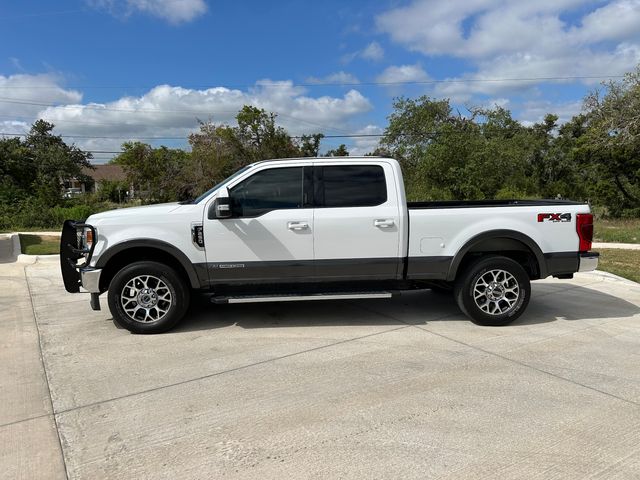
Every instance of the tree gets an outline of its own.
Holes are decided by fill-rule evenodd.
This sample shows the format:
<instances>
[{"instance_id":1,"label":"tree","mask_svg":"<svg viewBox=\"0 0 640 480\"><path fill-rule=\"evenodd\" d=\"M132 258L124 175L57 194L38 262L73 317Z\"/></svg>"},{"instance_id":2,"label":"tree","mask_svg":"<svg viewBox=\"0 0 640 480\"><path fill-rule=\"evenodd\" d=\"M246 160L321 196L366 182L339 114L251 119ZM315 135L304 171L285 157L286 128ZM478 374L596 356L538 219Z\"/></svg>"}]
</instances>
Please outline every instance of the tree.
<instances>
[{"instance_id":1,"label":"tree","mask_svg":"<svg viewBox=\"0 0 640 480\"><path fill-rule=\"evenodd\" d=\"M84 167L90 167L89 161L91 154L83 151L74 145L67 145L60 136L56 136L52 132L54 125L43 120L36 120L24 142L16 138L0 140L0 197L3 202L14 202L29 197L33 197L42 204L48 206L57 205L62 199L62 192L63 182L68 179L74 178L87 181L88 177L81 172Z\"/></svg>"},{"instance_id":2,"label":"tree","mask_svg":"<svg viewBox=\"0 0 640 480\"><path fill-rule=\"evenodd\" d=\"M250 163L260 160L275 158L284 158L300 156L300 150L285 129L276 125L276 114L268 113L263 109L252 106L245 105L236 116L238 125L235 131L239 153L243 158L243 162Z\"/></svg>"},{"instance_id":3,"label":"tree","mask_svg":"<svg viewBox=\"0 0 640 480\"><path fill-rule=\"evenodd\" d=\"M331 149L327 151L326 156L333 157L338 157L349 156L349 152L347 149L345 144L341 144L335 149Z\"/></svg>"},{"instance_id":4,"label":"tree","mask_svg":"<svg viewBox=\"0 0 640 480\"><path fill-rule=\"evenodd\" d=\"M127 193L131 185L127 181L119 180L101 180L97 194L97 198L102 201L109 201L115 203L124 203L127 199Z\"/></svg>"},{"instance_id":5,"label":"tree","mask_svg":"<svg viewBox=\"0 0 640 480\"><path fill-rule=\"evenodd\" d=\"M276 125L276 115L253 106L244 106L236 116L237 126L216 125L212 122L201 122L199 131L190 135L189 140L192 152L183 179L185 179L185 188L191 188L192 196L198 195L223 180L236 170L244 166L257 161L275 158L284 158L310 156L317 156L323 134L304 135L296 142L285 129Z\"/></svg>"},{"instance_id":6,"label":"tree","mask_svg":"<svg viewBox=\"0 0 640 480\"><path fill-rule=\"evenodd\" d=\"M195 197L223 180L236 170L244 165L250 162L240 154L243 149L240 141L236 136L236 132L232 127L221 125L217 126L211 122L202 122L198 132L189 135L189 143L191 147L191 155L189 160L185 177L186 184L191 186L191 197Z\"/></svg>"},{"instance_id":7,"label":"tree","mask_svg":"<svg viewBox=\"0 0 640 480\"><path fill-rule=\"evenodd\" d=\"M164 146L154 148L147 144L139 142L127 142L122 145L123 152L113 159L112 162L122 166L127 176L128 181L134 185L140 197L147 201L155 202L172 201L186 199L192 192L186 191L183 180L185 169L190 153L180 149L170 149Z\"/></svg>"},{"instance_id":8,"label":"tree","mask_svg":"<svg viewBox=\"0 0 640 480\"><path fill-rule=\"evenodd\" d=\"M468 199L501 198L517 196L531 196L534 192L526 171L531 153L530 132L511 117L508 111L501 108L472 110L469 116L454 114L447 100L436 100L424 96L417 99L400 98L393 102L394 107L378 151L386 152L400 161L404 172L407 192L410 199Z\"/></svg>"},{"instance_id":9,"label":"tree","mask_svg":"<svg viewBox=\"0 0 640 480\"><path fill-rule=\"evenodd\" d=\"M91 167L89 160L92 156L73 145L68 145L58 136L52 134L54 125L43 120L37 120L33 125L24 142L33 157L36 168L36 179L34 190L39 198L49 205L54 205L60 201L62 190L62 184L65 179L75 178L81 180L89 180L82 172L82 167Z\"/></svg>"},{"instance_id":10,"label":"tree","mask_svg":"<svg viewBox=\"0 0 640 480\"><path fill-rule=\"evenodd\" d=\"M589 170L585 168L577 153L577 147L579 140L586 131L584 115L577 115L568 122L560 126L557 125L558 117L552 114L548 114L541 123L536 124L531 127L534 148L530 173L535 181L536 188L539 195L546 198L554 198L558 197L579 200L585 200L589 197L587 188L593 183L589 177Z\"/></svg>"},{"instance_id":11,"label":"tree","mask_svg":"<svg viewBox=\"0 0 640 480\"><path fill-rule=\"evenodd\" d=\"M626 209L640 208L640 66L636 71L627 74L623 80L606 84L606 93L596 90L590 93L585 100L586 122L587 126L586 133L581 138L578 146L580 155L584 162L594 167L598 173L599 181L596 187L597 194L607 202L615 213L620 213Z\"/></svg>"},{"instance_id":12,"label":"tree","mask_svg":"<svg viewBox=\"0 0 640 480\"><path fill-rule=\"evenodd\" d=\"M37 170L34 159L29 150L18 137L12 138L0 139L0 203L5 204L14 204L23 199L30 196L32 187L36 182Z\"/></svg>"},{"instance_id":13,"label":"tree","mask_svg":"<svg viewBox=\"0 0 640 480\"><path fill-rule=\"evenodd\" d=\"M319 155L320 143L324 135L322 134L312 134L310 135L303 135L300 139L298 146L300 156L305 157L316 157Z\"/></svg>"}]
</instances>

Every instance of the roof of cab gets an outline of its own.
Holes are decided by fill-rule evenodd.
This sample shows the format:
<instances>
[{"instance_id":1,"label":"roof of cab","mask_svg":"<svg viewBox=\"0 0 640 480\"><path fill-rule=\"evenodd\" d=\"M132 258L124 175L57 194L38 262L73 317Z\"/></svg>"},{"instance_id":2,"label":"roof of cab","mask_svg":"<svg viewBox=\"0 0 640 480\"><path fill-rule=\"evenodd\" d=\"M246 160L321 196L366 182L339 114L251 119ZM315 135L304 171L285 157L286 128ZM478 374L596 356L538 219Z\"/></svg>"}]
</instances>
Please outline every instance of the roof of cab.
<instances>
[{"instance_id":1,"label":"roof of cab","mask_svg":"<svg viewBox=\"0 0 640 480\"><path fill-rule=\"evenodd\" d=\"M263 160L255 162L250 165L257 165L265 163L274 162L299 161L303 160L306 161L334 161L343 159L349 161L358 161L391 159L387 157L373 156L345 156L343 157L306 157L284 158L271 159Z\"/></svg>"}]
</instances>

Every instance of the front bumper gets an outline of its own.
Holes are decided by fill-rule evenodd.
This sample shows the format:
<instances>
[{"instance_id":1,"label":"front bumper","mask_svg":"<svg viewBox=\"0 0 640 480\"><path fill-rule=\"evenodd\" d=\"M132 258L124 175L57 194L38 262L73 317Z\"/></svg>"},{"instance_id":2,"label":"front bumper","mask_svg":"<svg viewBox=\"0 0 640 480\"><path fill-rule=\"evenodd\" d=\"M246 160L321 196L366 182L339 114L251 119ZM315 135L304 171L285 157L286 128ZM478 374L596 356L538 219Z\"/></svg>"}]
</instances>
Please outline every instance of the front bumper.
<instances>
[{"instance_id":1,"label":"front bumper","mask_svg":"<svg viewBox=\"0 0 640 480\"><path fill-rule=\"evenodd\" d=\"M97 237L95 228L85 223L71 220L66 220L63 226L60 243L60 266L65 288L68 292L73 293L79 292L81 286L93 293L99 293L99 287L100 269L89 267L89 265ZM84 229L92 229L94 241L90 248L83 248L82 241L82 237ZM83 258L85 262L79 263Z\"/></svg>"},{"instance_id":2,"label":"front bumper","mask_svg":"<svg viewBox=\"0 0 640 480\"><path fill-rule=\"evenodd\" d=\"M81 268L79 272L81 285L84 289L91 293L101 293L99 286L100 284L100 277L102 269L88 267L86 268Z\"/></svg>"},{"instance_id":3,"label":"front bumper","mask_svg":"<svg viewBox=\"0 0 640 480\"><path fill-rule=\"evenodd\" d=\"M595 252L585 252L579 254L579 266L578 271L581 272L593 271L593 270L597 269L599 258L599 253Z\"/></svg>"}]
</instances>

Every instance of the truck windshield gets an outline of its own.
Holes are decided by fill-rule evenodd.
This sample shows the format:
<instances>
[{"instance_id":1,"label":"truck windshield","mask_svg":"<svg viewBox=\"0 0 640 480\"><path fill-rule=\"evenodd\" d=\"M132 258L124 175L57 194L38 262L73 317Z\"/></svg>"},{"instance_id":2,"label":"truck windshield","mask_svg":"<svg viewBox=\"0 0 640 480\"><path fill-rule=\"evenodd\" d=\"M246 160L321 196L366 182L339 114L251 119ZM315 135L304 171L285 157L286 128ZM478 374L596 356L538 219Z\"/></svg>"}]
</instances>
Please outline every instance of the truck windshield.
<instances>
[{"instance_id":1,"label":"truck windshield","mask_svg":"<svg viewBox=\"0 0 640 480\"><path fill-rule=\"evenodd\" d=\"M238 170L221 182L217 184L197 198L191 203L196 204L203 200L219 188L224 184L236 177L251 167L251 164L243 167Z\"/></svg>"}]
</instances>

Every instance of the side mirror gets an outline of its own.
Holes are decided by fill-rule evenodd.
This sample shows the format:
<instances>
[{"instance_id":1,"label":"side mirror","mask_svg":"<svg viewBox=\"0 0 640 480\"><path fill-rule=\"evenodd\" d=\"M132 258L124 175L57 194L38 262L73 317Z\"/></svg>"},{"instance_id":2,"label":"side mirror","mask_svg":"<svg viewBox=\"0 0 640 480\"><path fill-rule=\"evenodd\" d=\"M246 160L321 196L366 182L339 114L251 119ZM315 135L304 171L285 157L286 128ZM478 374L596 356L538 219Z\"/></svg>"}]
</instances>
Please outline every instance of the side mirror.
<instances>
[{"instance_id":1,"label":"side mirror","mask_svg":"<svg viewBox=\"0 0 640 480\"><path fill-rule=\"evenodd\" d=\"M229 197L219 197L214 200L214 202L209 209L208 214L208 219L223 219L232 217L231 202Z\"/></svg>"}]
</instances>

